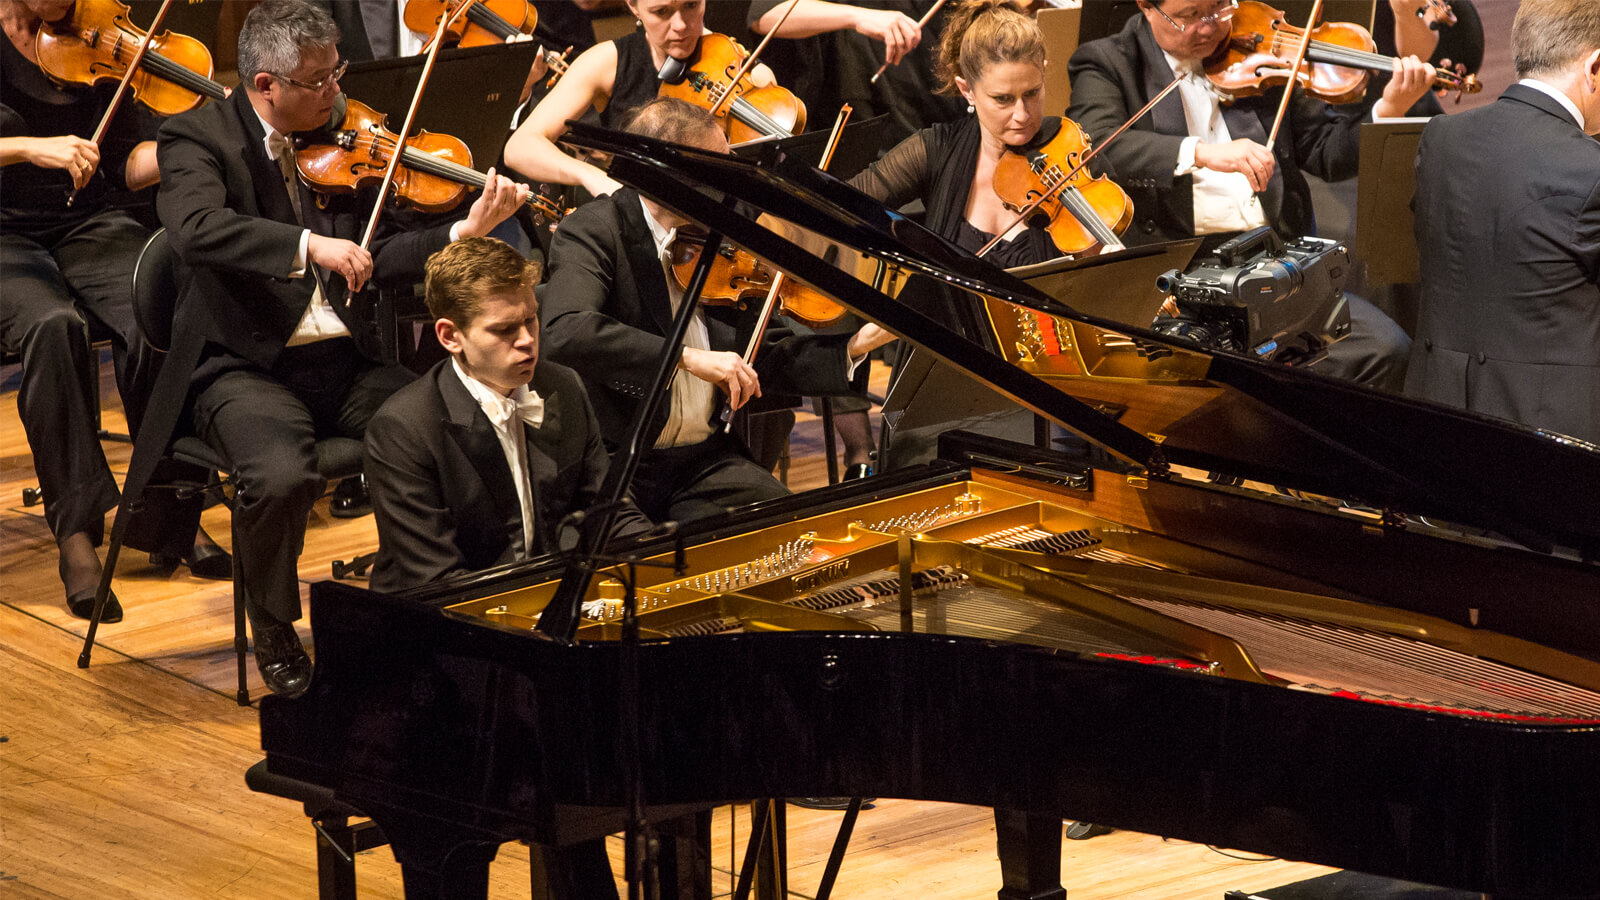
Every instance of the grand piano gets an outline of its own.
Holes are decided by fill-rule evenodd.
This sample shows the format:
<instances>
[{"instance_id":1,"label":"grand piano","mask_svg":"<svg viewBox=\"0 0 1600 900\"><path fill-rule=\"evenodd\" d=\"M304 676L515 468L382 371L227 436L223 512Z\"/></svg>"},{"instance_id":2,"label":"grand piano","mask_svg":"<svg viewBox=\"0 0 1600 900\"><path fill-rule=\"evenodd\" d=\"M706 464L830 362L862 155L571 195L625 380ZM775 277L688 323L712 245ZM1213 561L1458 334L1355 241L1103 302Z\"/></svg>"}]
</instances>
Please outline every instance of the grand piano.
<instances>
[{"instance_id":1,"label":"grand piano","mask_svg":"<svg viewBox=\"0 0 1600 900\"><path fill-rule=\"evenodd\" d=\"M310 612L317 671L305 696L261 701L262 740L272 772L320 785L374 818L392 843L411 898L480 893L492 849L508 839L554 844L620 827L616 813L633 800L654 814L776 796L878 796L977 804L1001 810L1001 897L1059 897L1059 825L1064 817L1511 898L1600 898L1600 450L1572 439L1334 382L1305 370L1202 349L1087 310L1117 307L1103 296L1051 296L959 250L817 170L776 160L754 163L576 126L568 140L609 155L608 172L873 319L972 383L1088 439L1088 457L975 435L947 434L936 462L743 510L669 543L627 548L645 564L604 569L583 583L584 618L553 609L566 565L547 558L389 597L333 581L312 585ZM930 309L956 309L972 324L1020 322L1054 330L1053 353L1009 353L1002 337L953 326ZM618 641L630 586L640 640Z\"/></svg>"}]
</instances>

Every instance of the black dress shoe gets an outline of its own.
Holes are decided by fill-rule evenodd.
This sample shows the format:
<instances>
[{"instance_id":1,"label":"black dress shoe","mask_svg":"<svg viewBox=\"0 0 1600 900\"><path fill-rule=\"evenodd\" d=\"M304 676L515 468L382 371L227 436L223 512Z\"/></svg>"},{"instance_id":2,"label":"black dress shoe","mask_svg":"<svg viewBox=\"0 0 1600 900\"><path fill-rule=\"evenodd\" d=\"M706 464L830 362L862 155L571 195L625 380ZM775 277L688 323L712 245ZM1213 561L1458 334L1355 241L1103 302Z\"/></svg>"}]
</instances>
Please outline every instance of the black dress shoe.
<instances>
[{"instance_id":1,"label":"black dress shoe","mask_svg":"<svg viewBox=\"0 0 1600 900\"><path fill-rule=\"evenodd\" d=\"M308 688L313 667L292 624L275 621L259 621L252 616L252 629L255 642L255 661L267 687L277 694L289 697L299 696Z\"/></svg>"},{"instance_id":2,"label":"black dress shoe","mask_svg":"<svg viewBox=\"0 0 1600 900\"><path fill-rule=\"evenodd\" d=\"M92 617L96 588L91 588L66 597L68 611L75 617L87 620ZM113 592L108 594L101 618L101 623L117 623L123 620L123 611L117 598Z\"/></svg>"},{"instance_id":3,"label":"black dress shoe","mask_svg":"<svg viewBox=\"0 0 1600 900\"><path fill-rule=\"evenodd\" d=\"M158 552L149 554L151 564L160 568L171 569L180 564L188 568L193 575L200 578L225 581L232 579L232 556L227 552L215 544L195 545L188 557L177 558Z\"/></svg>"},{"instance_id":4,"label":"black dress shoe","mask_svg":"<svg viewBox=\"0 0 1600 900\"><path fill-rule=\"evenodd\" d=\"M372 513L372 507L366 484L364 474L341 480L335 489L330 502L330 512L333 517L343 519L358 518Z\"/></svg>"},{"instance_id":5,"label":"black dress shoe","mask_svg":"<svg viewBox=\"0 0 1600 900\"><path fill-rule=\"evenodd\" d=\"M870 476L873 472L871 465L866 463L847 465L841 479L846 481L860 479Z\"/></svg>"}]
</instances>

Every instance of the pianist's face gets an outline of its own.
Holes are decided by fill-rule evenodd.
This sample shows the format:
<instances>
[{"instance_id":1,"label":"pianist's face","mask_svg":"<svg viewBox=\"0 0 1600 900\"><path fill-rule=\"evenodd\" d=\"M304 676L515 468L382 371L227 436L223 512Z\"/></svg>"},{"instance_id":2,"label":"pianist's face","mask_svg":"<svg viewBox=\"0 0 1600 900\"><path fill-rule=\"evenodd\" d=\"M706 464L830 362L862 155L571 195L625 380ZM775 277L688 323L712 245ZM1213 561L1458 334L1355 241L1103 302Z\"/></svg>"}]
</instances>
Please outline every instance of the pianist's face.
<instances>
[{"instance_id":1,"label":"pianist's face","mask_svg":"<svg viewBox=\"0 0 1600 900\"><path fill-rule=\"evenodd\" d=\"M464 328L446 319L436 321L436 333L445 349L455 357L469 374L507 396L532 379L539 351L539 324L537 316L537 303L533 288L492 293L483 298L479 312Z\"/></svg>"},{"instance_id":2,"label":"pianist's face","mask_svg":"<svg viewBox=\"0 0 1600 900\"><path fill-rule=\"evenodd\" d=\"M960 76L955 79L957 87L973 107L984 133L1008 146L1022 145L1033 139L1042 124L1044 75L1042 67L1030 62L1000 62L988 66L979 77L970 82Z\"/></svg>"}]
</instances>

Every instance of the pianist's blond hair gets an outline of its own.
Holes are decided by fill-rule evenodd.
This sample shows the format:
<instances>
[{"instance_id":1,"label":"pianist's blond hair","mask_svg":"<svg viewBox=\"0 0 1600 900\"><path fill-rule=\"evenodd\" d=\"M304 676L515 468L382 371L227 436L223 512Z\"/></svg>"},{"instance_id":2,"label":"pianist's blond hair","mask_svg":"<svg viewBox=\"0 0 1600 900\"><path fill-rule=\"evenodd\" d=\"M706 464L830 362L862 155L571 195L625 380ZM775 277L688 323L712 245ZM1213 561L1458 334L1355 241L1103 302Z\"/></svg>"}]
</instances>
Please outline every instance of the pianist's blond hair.
<instances>
[{"instance_id":1,"label":"pianist's blond hair","mask_svg":"<svg viewBox=\"0 0 1600 900\"><path fill-rule=\"evenodd\" d=\"M1519 77L1554 74L1600 46L1600 3L1595 0L1522 0L1516 14L1512 30L1512 51Z\"/></svg>"},{"instance_id":2,"label":"pianist's blond hair","mask_svg":"<svg viewBox=\"0 0 1600 900\"><path fill-rule=\"evenodd\" d=\"M541 274L540 264L527 259L503 241L486 237L471 237L456 241L430 256L425 265L425 303L434 319L448 319L460 329L466 329L481 311L483 299L490 295L525 290L531 293Z\"/></svg>"},{"instance_id":3,"label":"pianist's blond hair","mask_svg":"<svg viewBox=\"0 0 1600 900\"><path fill-rule=\"evenodd\" d=\"M1026 13L1026 6L1018 0L962 0L949 14L940 37L935 73L940 83L939 92L952 95L959 94L954 80L958 75L972 85L991 65L1008 62L1028 62L1044 68L1046 57L1044 38L1035 19Z\"/></svg>"}]
</instances>

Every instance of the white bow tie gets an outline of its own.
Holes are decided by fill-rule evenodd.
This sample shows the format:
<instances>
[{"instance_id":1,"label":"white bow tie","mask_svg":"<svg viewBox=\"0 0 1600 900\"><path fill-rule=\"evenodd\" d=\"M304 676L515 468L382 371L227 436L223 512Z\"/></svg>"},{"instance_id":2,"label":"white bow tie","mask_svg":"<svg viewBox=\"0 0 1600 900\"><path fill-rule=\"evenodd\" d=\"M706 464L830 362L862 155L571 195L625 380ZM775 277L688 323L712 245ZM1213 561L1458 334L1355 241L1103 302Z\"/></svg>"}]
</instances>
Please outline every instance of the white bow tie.
<instances>
[{"instance_id":1,"label":"white bow tie","mask_svg":"<svg viewBox=\"0 0 1600 900\"><path fill-rule=\"evenodd\" d=\"M505 397L495 397L492 404L485 406L485 413L496 428L503 428L514 415L530 426L538 428L542 423L544 412L544 401L535 391L528 390L521 400Z\"/></svg>"}]
</instances>

